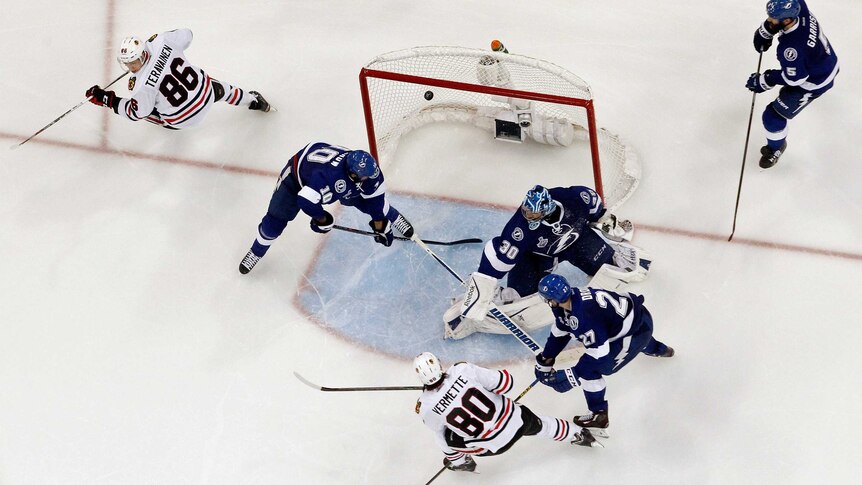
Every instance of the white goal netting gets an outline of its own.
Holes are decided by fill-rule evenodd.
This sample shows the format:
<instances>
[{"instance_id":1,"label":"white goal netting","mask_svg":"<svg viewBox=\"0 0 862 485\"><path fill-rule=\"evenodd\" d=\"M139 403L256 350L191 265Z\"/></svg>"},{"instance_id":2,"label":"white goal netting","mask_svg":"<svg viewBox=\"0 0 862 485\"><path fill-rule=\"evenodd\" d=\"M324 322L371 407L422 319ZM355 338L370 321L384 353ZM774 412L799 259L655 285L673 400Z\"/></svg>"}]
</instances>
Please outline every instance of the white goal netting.
<instances>
[{"instance_id":1,"label":"white goal netting","mask_svg":"<svg viewBox=\"0 0 862 485\"><path fill-rule=\"evenodd\" d=\"M363 93L370 143L383 164L394 154L401 136L428 123L444 121L470 123L483 128L495 129L495 120L509 116L516 124L527 113L533 124L524 130L526 142L565 146L573 142L588 142L600 161L599 168L594 175L602 183L605 202L610 211L616 209L632 195L639 183L641 172L636 155L618 136L603 128L597 129L595 139L588 136L592 95L589 85L576 75L552 63L520 55L459 47L418 47L380 55L366 65L362 77L368 92ZM502 95L500 91L515 91L537 95L541 100ZM572 163L592 164L591 160L573 156ZM592 181L579 181L587 186Z\"/></svg>"}]
</instances>

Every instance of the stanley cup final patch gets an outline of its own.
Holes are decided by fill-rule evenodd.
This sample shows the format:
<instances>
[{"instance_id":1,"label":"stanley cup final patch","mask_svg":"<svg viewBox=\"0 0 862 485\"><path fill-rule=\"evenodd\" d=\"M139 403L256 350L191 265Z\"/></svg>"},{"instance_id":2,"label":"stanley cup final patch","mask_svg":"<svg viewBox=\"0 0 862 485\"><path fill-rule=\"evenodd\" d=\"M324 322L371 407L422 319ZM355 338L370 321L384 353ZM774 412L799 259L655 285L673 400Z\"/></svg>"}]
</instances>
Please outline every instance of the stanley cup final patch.
<instances>
[{"instance_id":1,"label":"stanley cup final patch","mask_svg":"<svg viewBox=\"0 0 862 485\"><path fill-rule=\"evenodd\" d=\"M786 60L791 62L797 59L798 55L796 49L791 47L791 48L786 48L783 55Z\"/></svg>"}]
</instances>

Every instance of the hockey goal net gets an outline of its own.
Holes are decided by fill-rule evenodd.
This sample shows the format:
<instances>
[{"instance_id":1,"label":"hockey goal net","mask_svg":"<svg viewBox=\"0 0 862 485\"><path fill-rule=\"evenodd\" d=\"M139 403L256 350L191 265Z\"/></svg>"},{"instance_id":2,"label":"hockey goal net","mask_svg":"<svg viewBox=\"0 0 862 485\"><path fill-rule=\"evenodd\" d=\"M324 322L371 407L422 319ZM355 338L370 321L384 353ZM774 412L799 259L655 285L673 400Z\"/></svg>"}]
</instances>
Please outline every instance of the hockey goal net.
<instances>
[{"instance_id":1,"label":"hockey goal net","mask_svg":"<svg viewBox=\"0 0 862 485\"><path fill-rule=\"evenodd\" d=\"M526 56L461 47L418 47L380 55L371 61L360 71L360 83L370 152L384 164L392 157L402 136L412 130L429 123L444 121L464 122L491 129L497 138L510 141L566 146L576 141L588 143L592 161L593 184L611 211L617 208L633 194L640 180L640 167L634 152L615 135L605 129L597 129L592 95L589 85L577 76L554 64ZM585 159L572 163L587 163Z\"/></svg>"}]
</instances>

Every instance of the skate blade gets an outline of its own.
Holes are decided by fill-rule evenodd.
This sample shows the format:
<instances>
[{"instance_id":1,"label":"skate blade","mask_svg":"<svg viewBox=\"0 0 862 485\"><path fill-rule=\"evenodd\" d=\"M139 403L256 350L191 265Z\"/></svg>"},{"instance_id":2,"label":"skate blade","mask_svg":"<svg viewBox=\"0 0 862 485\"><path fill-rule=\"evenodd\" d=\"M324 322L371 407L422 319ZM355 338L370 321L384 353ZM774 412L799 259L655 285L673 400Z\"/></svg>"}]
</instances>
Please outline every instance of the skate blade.
<instances>
[{"instance_id":1,"label":"skate blade","mask_svg":"<svg viewBox=\"0 0 862 485\"><path fill-rule=\"evenodd\" d=\"M590 443L590 445L591 447L596 448L605 448L605 447L602 443L597 440ZM596 436L598 435L593 435Z\"/></svg>"},{"instance_id":2,"label":"skate blade","mask_svg":"<svg viewBox=\"0 0 862 485\"><path fill-rule=\"evenodd\" d=\"M601 429L597 428L586 428L589 429L592 435L597 438L609 438L608 428Z\"/></svg>"}]
</instances>

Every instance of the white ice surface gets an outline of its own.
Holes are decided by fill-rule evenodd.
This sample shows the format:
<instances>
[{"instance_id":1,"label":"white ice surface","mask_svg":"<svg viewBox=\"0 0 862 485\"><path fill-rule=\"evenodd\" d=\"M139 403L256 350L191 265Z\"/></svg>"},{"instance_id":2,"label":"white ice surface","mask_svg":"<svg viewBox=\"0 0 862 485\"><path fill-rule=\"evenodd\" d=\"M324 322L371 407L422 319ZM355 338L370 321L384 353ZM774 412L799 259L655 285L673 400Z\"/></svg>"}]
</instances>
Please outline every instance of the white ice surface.
<instances>
[{"instance_id":1,"label":"white ice surface","mask_svg":"<svg viewBox=\"0 0 862 485\"><path fill-rule=\"evenodd\" d=\"M235 268L251 242L278 172L286 158L308 141L321 139L352 147L366 147L357 75L362 64L379 53L420 45L484 46L498 37L512 50L562 65L593 86L600 124L622 135L637 151L645 168L641 188L620 212L640 226L635 240L656 257L652 276L635 290L646 295L658 336L679 351L671 361L640 358L608 381L613 435L603 450L576 449L548 441L525 439L503 457L478 459L480 475L444 473L435 484L610 483L858 483L862 401L861 368L862 173L857 138L862 131L860 1L810 0L843 65L834 88L790 124L789 151L775 168L763 172L755 165L763 136L759 113L776 92L758 96L735 244L728 242L751 95L742 85L758 63L750 38L764 16L763 1L722 0L717 2L453 1L120 2L83 0L76 2L4 2L0 28L6 40L0 54L0 87L5 95L0 130L0 331L0 484L155 484L424 483L440 467L441 453L413 411L414 393L329 394L313 391L292 378L294 369L328 386L415 384L409 360L373 352L315 324L293 301L322 243L300 216L251 275L240 276ZM120 73L112 54L123 35L147 35L184 25L196 33L187 57L219 79L264 93L280 112L267 115L216 105L201 128L179 133L125 121L87 104L14 153L5 149L79 102L85 89ZM504 163L523 163L523 178L496 187L466 165L506 148L456 128L429 127L406 138L387 174L392 190L512 206L530 183L588 183L542 165L542 156L523 161L521 146ZM536 387L522 401L538 413L567 417L586 410L580 391L564 395ZM518 391L533 379L528 353L510 362ZM410 309L412 295L393 295L394 304ZM775 67L774 49L764 57L764 67ZM422 253L402 242L397 251Z\"/></svg>"}]
</instances>

